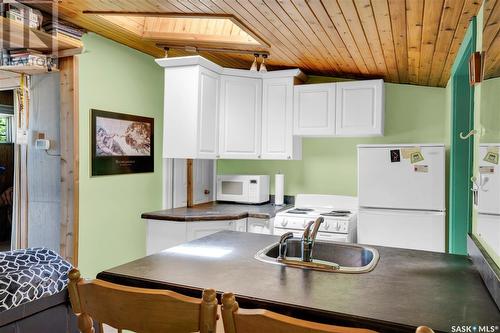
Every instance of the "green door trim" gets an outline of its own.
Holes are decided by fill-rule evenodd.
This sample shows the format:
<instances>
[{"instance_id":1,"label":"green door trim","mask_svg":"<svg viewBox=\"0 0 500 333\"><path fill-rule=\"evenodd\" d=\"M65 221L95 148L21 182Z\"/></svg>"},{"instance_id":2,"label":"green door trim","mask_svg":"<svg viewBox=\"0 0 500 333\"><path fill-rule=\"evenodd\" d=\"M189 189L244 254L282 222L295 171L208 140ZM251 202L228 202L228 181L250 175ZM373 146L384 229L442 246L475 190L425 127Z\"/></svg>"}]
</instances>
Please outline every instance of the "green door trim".
<instances>
[{"instance_id":1,"label":"green door trim","mask_svg":"<svg viewBox=\"0 0 500 333\"><path fill-rule=\"evenodd\" d=\"M469 85L469 76L468 63L470 56L476 50L476 18L473 16L452 68L451 75L451 115L450 166L448 230L448 249L450 253L467 254L467 234L472 230L472 198L470 189L471 185L470 180L473 168L473 136L465 141L459 137L461 132L467 133L474 128L474 87Z\"/></svg>"}]
</instances>

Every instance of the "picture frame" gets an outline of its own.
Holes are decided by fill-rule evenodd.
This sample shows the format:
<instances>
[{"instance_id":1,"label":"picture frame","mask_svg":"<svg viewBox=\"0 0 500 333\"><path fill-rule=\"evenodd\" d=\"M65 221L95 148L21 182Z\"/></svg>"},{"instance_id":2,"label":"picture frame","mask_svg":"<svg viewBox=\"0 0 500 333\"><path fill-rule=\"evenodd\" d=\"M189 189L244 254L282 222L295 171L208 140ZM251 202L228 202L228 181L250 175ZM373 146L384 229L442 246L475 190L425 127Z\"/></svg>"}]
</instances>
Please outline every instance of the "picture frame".
<instances>
[{"instance_id":1,"label":"picture frame","mask_svg":"<svg viewBox=\"0 0 500 333\"><path fill-rule=\"evenodd\" d=\"M91 172L92 176L98 176L154 172L154 119L146 117L106 111L95 109L91 109Z\"/></svg>"}]
</instances>

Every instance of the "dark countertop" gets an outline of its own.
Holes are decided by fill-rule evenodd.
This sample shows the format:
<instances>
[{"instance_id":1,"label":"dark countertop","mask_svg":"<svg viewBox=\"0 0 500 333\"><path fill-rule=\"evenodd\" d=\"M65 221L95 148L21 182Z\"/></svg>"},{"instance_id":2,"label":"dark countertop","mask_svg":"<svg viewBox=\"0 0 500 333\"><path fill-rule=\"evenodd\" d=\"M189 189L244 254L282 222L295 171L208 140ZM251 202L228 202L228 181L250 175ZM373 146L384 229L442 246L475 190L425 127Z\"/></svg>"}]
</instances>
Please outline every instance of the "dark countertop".
<instances>
[{"instance_id":1,"label":"dark countertop","mask_svg":"<svg viewBox=\"0 0 500 333\"><path fill-rule=\"evenodd\" d=\"M204 221L227 220L235 220L250 217L266 219L273 218L277 212L291 207L291 205L276 206L270 203L257 205L225 203L221 202L212 202L201 204L190 208L186 207L176 208L144 213L140 216L144 219L172 221Z\"/></svg>"},{"instance_id":2,"label":"dark countertop","mask_svg":"<svg viewBox=\"0 0 500 333\"><path fill-rule=\"evenodd\" d=\"M452 325L498 325L500 321L500 312L485 288L479 274L466 256L382 247L376 247L380 254L380 261L372 272L361 274L344 274L305 270L260 262L253 257L257 251L278 240L277 236L224 231L176 247L177 251L164 251L100 273L97 278L128 285L155 288L165 288L200 298L202 288L215 288L219 294L225 291L234 292L241 307L252 308L263 308L300 318L341 325L371 328L381 332L413 332L418 325L428 325L437 332L450 332Z\"/></svg>"}]
</instances>

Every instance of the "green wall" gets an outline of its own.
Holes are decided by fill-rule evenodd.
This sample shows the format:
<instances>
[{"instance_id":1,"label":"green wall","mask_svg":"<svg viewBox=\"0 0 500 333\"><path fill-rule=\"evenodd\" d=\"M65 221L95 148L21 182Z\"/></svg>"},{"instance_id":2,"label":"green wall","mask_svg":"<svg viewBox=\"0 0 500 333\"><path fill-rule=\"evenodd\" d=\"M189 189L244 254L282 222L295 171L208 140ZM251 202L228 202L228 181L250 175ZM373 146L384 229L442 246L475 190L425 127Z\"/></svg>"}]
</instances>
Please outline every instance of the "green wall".
<instances>
[{"instance_id":1,"label":"green wall","mask_svg":"<svg viewBox=\"0 0 500 333\"><path fill-rule=\"evenodd\" d=\"M449 113L447 107L447 89L385 83L385 137L341 138L303 138L303 156L301 161L267 161L245 160L220 160L217 165L219 174L243 173L266 174L273 175L279 171L285 174L285 194L294 195L298 193L309 193L351 195L357 195L357 144L388 143L449 143ZM311 77L308 83L332 82L336 79L323 77ZM271 177L271 192L274 193L274 177Z\"/></svg>"},{"instance_id":2,"label":"green wall","mask_svg":"<svg viewBox=\"0 0 500 333\"><path fill-rule=\"evenodd\" d=\"M80 99L79 109L80 175L79 267L86 277L92 277L101 270L127 262L145 255L145 225L140 218L141 213L161 208L162 187L162 161L161 156L162 144L163 98L163 70L154 61L152 57L91 33L83 37L85 51L80 57L79 95ZM127 113L155 118L155 173L126 175L91 177L90 162L90 108L123 113Z\"/></svg>"}]
</instances>

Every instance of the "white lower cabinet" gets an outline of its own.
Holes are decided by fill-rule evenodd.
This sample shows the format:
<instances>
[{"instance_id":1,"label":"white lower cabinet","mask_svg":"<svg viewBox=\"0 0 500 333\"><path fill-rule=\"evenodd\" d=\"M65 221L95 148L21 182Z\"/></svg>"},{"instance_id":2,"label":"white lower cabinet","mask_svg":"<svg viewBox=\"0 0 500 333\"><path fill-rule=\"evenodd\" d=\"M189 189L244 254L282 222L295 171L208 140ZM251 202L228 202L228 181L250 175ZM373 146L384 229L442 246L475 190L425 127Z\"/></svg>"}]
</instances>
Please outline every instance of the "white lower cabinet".
<instances>
[{"instance_id":1,"label":"white lower cabinet","mask_svg":"<svg viewBox=\"0 0 500 333\"><path fill-rule=\"evenodd\" d=\"M187 242L186 224L190 222L179 222L156 220L148 220L147 223L146 248L146 254L148 255L159 252L165 249L179 245L183 243Z\"/></svg>"},{"instance_id":2,"label":"white lower cabinet","mask_svg":"<svg viewBox=\"0 0 500 333\"><path fill-rule=\"evenodd\" d=\"M221 221L203 221L181 222L158 220L147 220L147 234L146 249L147 255L159 252L168 248L176 246L220 231L227 230L243 232L248 232L264 234L272 234L273 226L273 219L243 218L245 219Z\"/></svg>"},{"instance_id":3,"label":"white lower cabinet","mask_svg":"<svg viewBox=\"0 0 500 333\"><path fill-rule=\"evenodd\" d=\"M231 230L236 231L236 225L237 225L236 221L201 221L199 222L186 222L187 227L186 231L187 235L187 241L191 241L223 230Z\"/></svg>"},{"instance_id":4,"label":"white lower cabinet","mask_svg":"<svg viewBox=\"0 0 500 333\"><path fill-rule=\"evenodd\" d=\"M224 230L247 232L247 219L246 219L222 221L205 221L183 222L179 222L159 220L147 220L147 246L146 244L147 255L153 254L174 246L206 236Z\"/></svg>"},{"instance_id":5,"label":"white lower cabinet","mask_svg":"<svg viewBox=\"0 0 500 333\"><path fill-rule=\"evenodd\" d=\"M273 232L274 224L273 226L274 220L274 218L270 219L253 218L249 217L247 220L247 231L251 233L266 234L272 234Z\"/></svg>"}]
</instances>

